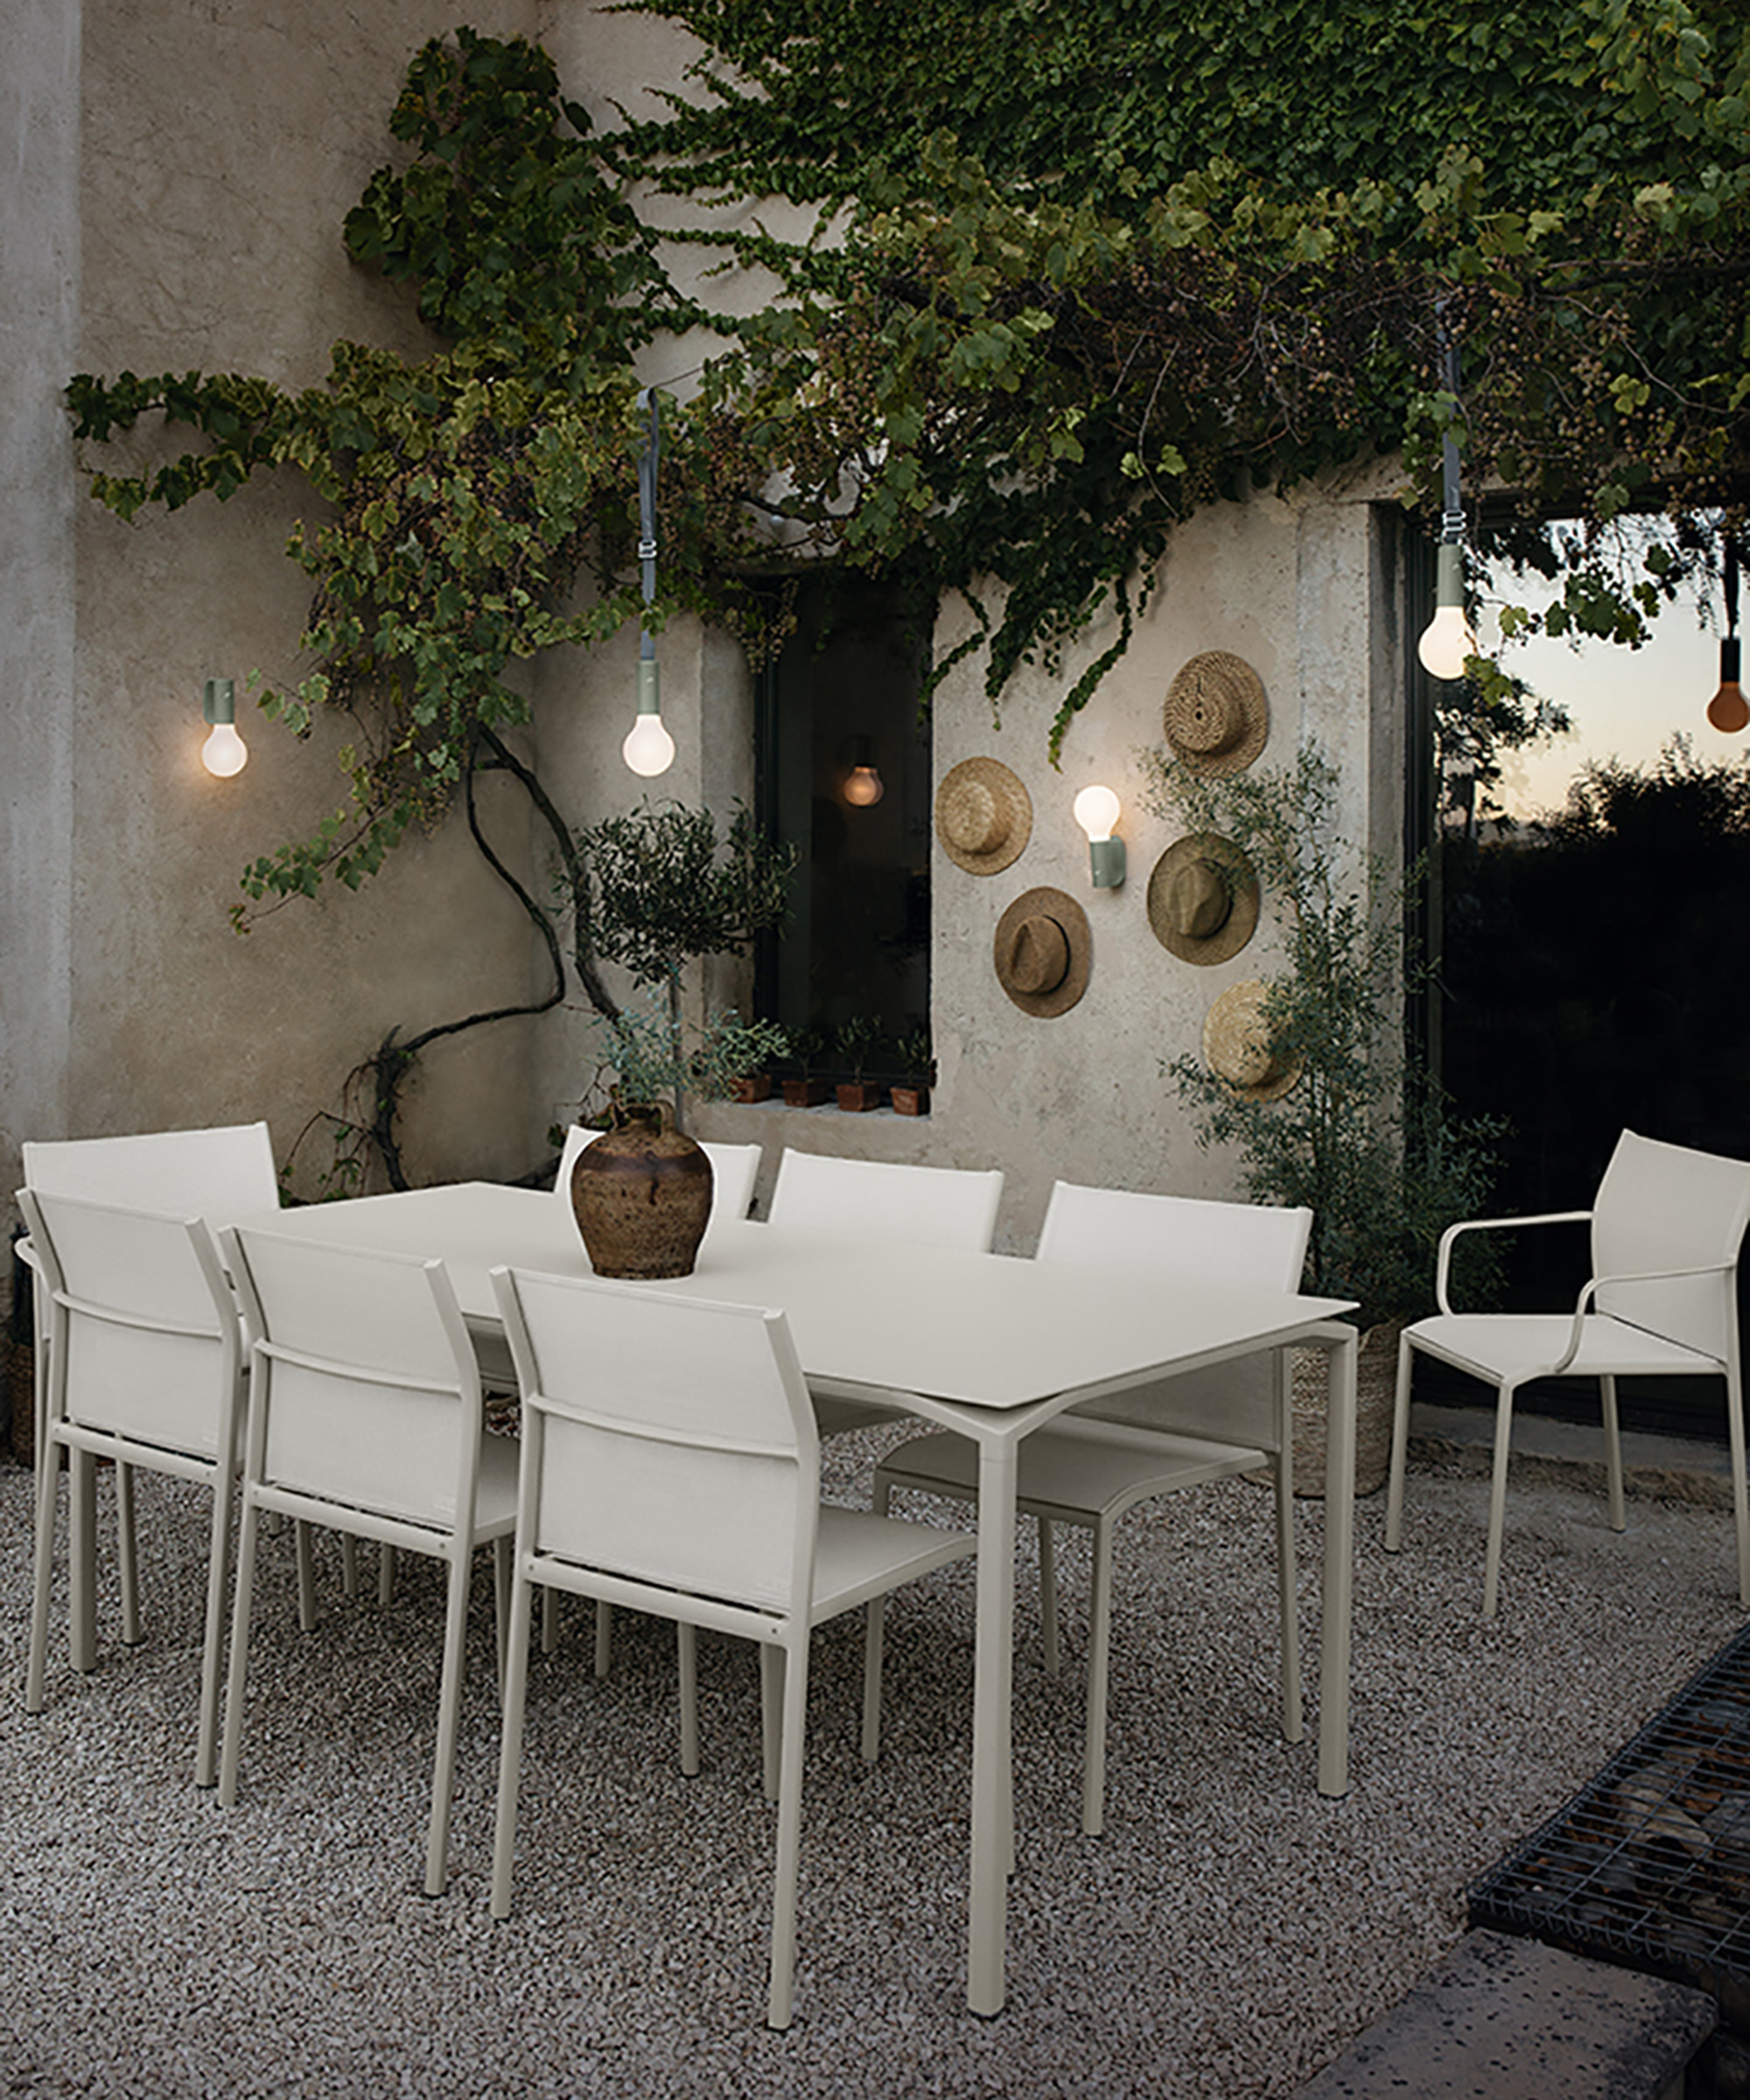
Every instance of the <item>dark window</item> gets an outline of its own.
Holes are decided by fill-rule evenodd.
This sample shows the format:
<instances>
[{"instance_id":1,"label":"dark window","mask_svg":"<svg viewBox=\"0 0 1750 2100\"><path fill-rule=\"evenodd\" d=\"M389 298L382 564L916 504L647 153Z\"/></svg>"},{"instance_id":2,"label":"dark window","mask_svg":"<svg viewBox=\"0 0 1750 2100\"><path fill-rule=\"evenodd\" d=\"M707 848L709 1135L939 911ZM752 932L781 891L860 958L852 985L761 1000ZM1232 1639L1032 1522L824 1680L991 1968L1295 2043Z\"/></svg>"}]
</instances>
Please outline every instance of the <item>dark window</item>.
<instances>
[{"instance_id":1,"label":"dark window","mask_svg":"<svg viewBox=\"0 0 1750 2100\"><path fill-rule=\"evenodd\" d=\"M895 592L869 583L823 578L802 587L795 633L761 677L759 711L759 815L771 832L800 850L788 923L762 945L758 970L758 1011L794 1032L812 1028L830 1041L848 1022L872 1022L882 1040L869 1065L870 1076L888 1076L897 1069L896 1041L927 1026L929 1002L930 738L918 703L927 664L928 629Z\"/></svg>"}]
</instances>

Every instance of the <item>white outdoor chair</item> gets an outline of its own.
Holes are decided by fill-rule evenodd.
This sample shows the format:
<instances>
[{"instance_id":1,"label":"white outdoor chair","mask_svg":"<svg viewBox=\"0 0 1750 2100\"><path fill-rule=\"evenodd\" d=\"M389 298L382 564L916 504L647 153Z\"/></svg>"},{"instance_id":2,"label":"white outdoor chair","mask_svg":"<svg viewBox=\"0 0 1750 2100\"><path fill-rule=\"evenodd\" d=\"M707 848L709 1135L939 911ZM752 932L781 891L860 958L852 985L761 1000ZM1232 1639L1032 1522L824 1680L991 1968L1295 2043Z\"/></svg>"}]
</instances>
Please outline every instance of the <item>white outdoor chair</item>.
<instances>
[{"instance_id":1,"label":"white outdoor chair","mask_svg":"<svg viewBox=\"0 0 1750 2100\"><path fill-rule=\"evenodd\" d=\"M278 1186L268 1125L257 1124L73 1140L27 1141L20 1147L24 1182L36 1191L180 1218L200 1216L216 1224L239 1214L278 1208ZM140 1639L131 1473L122 1466L116 1476L123 1639L132 1644ZM46 1294L39 1278L37 1288L36 1414L37 1449L41 1452L48 1382L51 1327ZM27 1262L34 1262L29 1241L22 1246Z\"/></svg>"},{"instance_id":2,"label":"white outdoor chair","mask_svg":"<svg viewBox=\"0 0 1750 2100\"><path fill-rule=\"evenodd\" d=\"M990 1250L1004 1182L1001 1170L977 1171L830 1157L787 1148L781 1155L767 1219L774 1228L828 1232L979 1251Z\"/></svg>"},{"instance_id":3,"label":"white outdoor chair","mask_svg":"<svg viewBox=\"0 0 1750 2100\"><path fill-rule=\"evenodd\" d=\"M1720 1376L1726 1382L1740 1602L1750 1606L1750 1496L1746 1496L1744 1410L1736 1298L1737 1265L1750 1211L1750 1164L1621 1132L1590 1210L1463 1222L1445 1232L1438 1253L1436 1290L1438 1314L1406 1328L1400 1344L1384 1542L1387 1550L1399 1550L1413 1358L1418 1350L1468 1373L1496 1389L1496 1418L1483 1602L1485 1617L1496 1614L1514 1398L1518 1388L1536 1378L1596 1377L1600 1389L1611 1527L1626 1529L1615 1381L1623 1376ZM1466 1232L1590 1222L1592 1273L1570 1314L1455 1314L1448 1291L1452 1247Z\"/></svg>"},{"instance_id":4,"label":"white outdoor chair","mask_svg":"<svg viewBox=\"0 0 1750 2100\"><path fill-rule=\"evenodd\" d=\"M1166 1381L1114 1403L1080 1407L1019 1443L1017 1508L1039 1521L1041 1628L1046 1668L1054 1676L1060 1668L1054 1523L1072 1522L1093 1531L1082 1812L1085 1834L1102 1831L1114 1533L1118 1518L1142 1501L1246 1472L1268 1469L1275 1482L1282 1661L1282 1727L1288 1742L1303 1740L1296 1601L1291 1403L1282 1352L1273 1351ZM1146 1270L1178 1283L1232 1284L1292 1292L1299 1288L1312 1212L1078 1186L1060 1181L1054 1185L1035 1259ZM976 1501L978 1453L969 1439L938 1432L904 1444L882 1460L875 1472L874 1508L885 1513L894 1488Z\"/></svg>"},{"instance_id":5,"label":"white outdoor chair","mask_svg":"<svg viewBox=\"0 0 1750 2100\"><path fill-rule=\"evenodd\" d=\"M198 1483L213 1492L196 1757L197 1784L214 1783L220 1655L244 1376L237 1311L206 1222L102 1205L27 1186L18 1194L37 1255L39 1292L46 1302L47 1395L38 1455L36 1549L24 1706L31 1714L43 1711L60 1452L68 1454L69 1659L77 1671L95 1668L94 1558L94 1460L101 1454L116 1462L117 1482L135 1466ZM122 1534L125 1640L138 1641L137 1603L132 1583L134 1536L130 1507Z\"/></svg>"},{"instance_id":6,"label":"white outdoor chair","mask_svg":"<svg viewBox=\"0 0 1750 2100\"><path fill-rule=\"evenodd\" d=\"M492 1895L494 1917L510 1914L532 1587L542 1584L674 1620L680 1630L682 1770L698 1768L695 1644L701 1626L760 1644L766 1793L779 1806L767 2024L784 2028L791 2015L804 1727L812 1628L862 1604L872 1606L865 1662L864 1754L872 1760L878 1745L879 1657L872 1607L888 1591L972 1552L973 1537L820 1503L818 1437L804 1380L782 1313L654 1294L634 1286L496 1270L493 1278L522 1382L523 1433Z\"/></svg>"},{"instance_id":7,"label":"white outdoor chair","mask_svg":"<svg viewBox=\"0 0 1750 2100\"><path fill-rule=\"evenodd\" d=\"M448 1569L447 1603L424 1889L435 1896L444 1887L472 1555L487 1542L497 1550L500 1673L508 1606L506 1578L515 1514L515 1445L483 1432L480 1381L468 1333L442 1263L313 1243L277 1231L227 1228L220 1240L242 1300L253 1360L242 1481L242 1511L220 1793L226 1806L235 1802L248 1651L256 1540L261 1512L270 1511L443 1560Z\"/></svg>"},{"instance_id":8,"label":"white outdoor chair","mask_svg":"<svg viewBox=\"0 0 1750 2100\"><path fill-rule=\"evenodd\" d=\"M742 1220L747 1216L761 1160L761 1147L756 1144L734 1144L715 1141L697 1140L711 1163L713 1173L712 1219ZM602 1133L576 1125L568 1128L555 1183L555 1195L570 1210L571 1171L578 1152Z\"/></svg>"}]
</instances>

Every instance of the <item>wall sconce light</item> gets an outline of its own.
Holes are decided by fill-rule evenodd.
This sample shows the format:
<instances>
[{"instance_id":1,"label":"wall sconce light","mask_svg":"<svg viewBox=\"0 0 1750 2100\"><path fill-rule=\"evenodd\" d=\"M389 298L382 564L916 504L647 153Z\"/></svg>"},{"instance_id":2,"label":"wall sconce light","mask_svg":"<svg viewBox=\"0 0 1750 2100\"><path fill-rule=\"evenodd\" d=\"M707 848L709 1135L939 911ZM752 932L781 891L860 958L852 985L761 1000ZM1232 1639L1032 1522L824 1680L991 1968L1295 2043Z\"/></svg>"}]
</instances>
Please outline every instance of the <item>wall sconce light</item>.
<instances>
[{"instance_id":1,"label":"wall sconce light","mask_svg":"<svg viewBox=\"0 0 1750 2100\"><path fill-rule=\"evenodd\" d=\"M885 784L875 763L872 739L865 737L851 738L850 747L850 768L841 791L845 804L857 808L872 808L882 800L885 794Z\"/></svg>"},{"instance_id":2,"label":"wall sconce light","mask_svg":"<svg viewBox=\"0 0 1750 2100\"><path fill-rule=\"evenodd\" d=\"M1098 785L1084 788L1075 798L1073 807L1074 819L1088 837L1092 886L1096 888L1116 888L1124 883L1126 868L1126 850L1123 841L1113 835L1122 809L1117 795L1109 788Z\"/></svg>"},{"instance_id":3,"label":"wall sconce light","mask_svg":"<svg viewBox=\"0 0 1750 2100\"><path fill-rule=\"evenodd\" d=\"M1463 677L1466 658L1477 653L1476 638L1465 612L1463 542L1464 520L1458 444L1449 430L1443 439L1443 495L1442 536L1437 550L1436 612L1417 644L1418 657L1430 676L1448 682ZM1456 404L1460 388L1459 354L1456 341L1446 336L1443 324L1440 333L1445 346L1446 386Z\"/></svg>"},{"instance_id":4,"label":"wall sconce light","mask_svg":"<svg viewBox=\"0 0 1750 2100\"><path fill-rule=\"evenodd\" d=\"M240 772L248 761L248 749L234 725L234 688L233 679L206 679L203 696L203 718L212 726L200 751L201 762L211 775L228 779Z\"/></svg>"},{"instance_id":5,"label":"wall sconce light","mask_svg":"<svg viewBox=\"0 0 1750 2100\"><path fill-rule=\"evenodd\" d=\"M657 544L655 536L656 494L660 445L658 397L654 388L640 393L640 404L648 403L650 420L648 438L639 461L640 531L638 550L642 573L642 593L647 616L641 626L637 691L637 717L621 747L624 761L634 773L648 779L665 773L675 760L675 745L661 718L659 668L655 659L654 637L648 620L648 611L654 598Z\"/></svg>"},{"instance_id":6,"label":"wall sconce light","mask_svg":"<svg viewBox=\"0 0 1750 2100\"><path fill-rule=\"evenodd\" d=\"M1723 569L1726 630L1720 640L1720 685L1706 708L1707 719L1715 731L1732 735L1750 725L1750 709L1740 686L1740 642L1738 632L1738 563L1735 542L1728 536L1726 540Z\"/></svg>"}]
</instances>

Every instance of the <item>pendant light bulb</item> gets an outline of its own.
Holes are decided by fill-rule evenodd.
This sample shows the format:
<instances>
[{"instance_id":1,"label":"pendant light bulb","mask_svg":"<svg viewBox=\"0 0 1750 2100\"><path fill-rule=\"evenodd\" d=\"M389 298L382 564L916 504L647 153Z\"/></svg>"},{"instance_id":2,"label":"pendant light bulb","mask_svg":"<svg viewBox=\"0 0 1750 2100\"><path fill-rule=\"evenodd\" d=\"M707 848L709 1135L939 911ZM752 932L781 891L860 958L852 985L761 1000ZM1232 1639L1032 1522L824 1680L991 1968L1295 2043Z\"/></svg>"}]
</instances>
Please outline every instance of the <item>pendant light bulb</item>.
<instances>
[{"instance_id":1,"label":"pendant light bulb","mask_svg":"<svg viewBox=\"0 0 1750 2100\"><path fill-rule=\"evenodd\" d=\"M1443 542L1437 550L1437 610L1418 643L1418 655L1430 676L1448 682L1463 677L1466 660L1478 651L1475 638L1464 608L1463 550L1457 542Z\"/></svg>"},{"instance_id":2,"label":"pendant light bulb","mask_svg":"<svg viewBox=\"0 0 1750 2100\"><path fill-rule=\"evenodd\" d=\"M1720 644L1720 685L1705 709L1708 721L1716 731L1725 734L1736 734L1750 724L1750 708L1740 685L1740 641L1736 634L1723 636Z\"/></svg>"},{"instance_id":3,"label":"pendant light bulb","mask_svg":"<svg viewBox=\"0 0 1750 2100\"><path fill-rule=\"evenodd\" d=\"M674 741L662 723L660 710L660 682L658 667L654 659L640 658L638 715L622 746L622 756L629 769L641 777L652 778L667 772L676 754Z\"/></svg>"},{"instance_id":4,"label":"pendant light bulb","mask_svg":"<svg viewBox=\"0 0 1750 2100\"><path fill-rule=\"evenodd\" d=\"M248 758L248 749L234 725L234 685L230 679L210 679L205 682L203 698L203 718L212 727L201 747L200 757L204 768L215 778L231 778L242 771Z\"/></svg>"}]
</instances>

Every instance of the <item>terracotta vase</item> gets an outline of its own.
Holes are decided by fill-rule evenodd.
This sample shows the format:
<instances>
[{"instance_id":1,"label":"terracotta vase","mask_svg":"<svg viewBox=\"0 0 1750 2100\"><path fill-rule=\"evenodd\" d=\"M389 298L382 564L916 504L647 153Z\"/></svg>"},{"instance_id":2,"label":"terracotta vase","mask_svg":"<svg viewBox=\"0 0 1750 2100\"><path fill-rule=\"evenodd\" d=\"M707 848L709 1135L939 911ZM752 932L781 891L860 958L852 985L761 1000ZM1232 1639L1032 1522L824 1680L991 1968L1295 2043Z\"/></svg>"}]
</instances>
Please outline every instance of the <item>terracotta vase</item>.
<instances>
[{"instance_id":1,"label":"terracotta vase","mask_svg":"<svg viewBox=\"0 0 1750 2100\"><path fill-rule=\"evenodd\" d=\"M929 1111L929 1091L926 1087L895 1084L891 1089L892 1104L896 1113L906 1116L928 1115Z\"/></svg>"},{"instance_id":2,"label":"terracotta vase","mask_svg":"<svg viewBox=\"0 0 1750 2100\"><path fill-rule=\"evenodd\" d=\"M843 1112L864 1112L879 1108L885 1088L876 1084L859 1081L838 1082L836 1088L837 1107Z\"/></svg>"},{"instance_id":3,"label":"terracotta vase","mask_svg":"<svg viewBox=\"0 0 1750 2100\"><path fill-rule=\"evenodd\" d=\"M802 1108L822 1105L828 1097L828 1084L824 1080L809 1079L785 1079L782 1083L783 1096L787 1106Z\"/></svg>"},{"instance_id":4,"label":"terracotta vase","mask_svg":"<svg viewBox=\"0 0 1750 2100\"><path fill-rule=\"evenodd\" d=\"M739 1103L756 1104L771 1098L774 1084L770 1073L740 1074L734 1082L733 1099Z\"/></svg>"},{"instance_id":5,"label":"terracotta vase","mask_svg":"<svg viewBox=\"0 0 1750 2100\"><path fill-rule=\"evenodd\" d=\"M594 1272L606 1278L668 1279L690 1274L710 1213L714 1180L709 1158L694 1140L674 1129L671 1108L662 1102L616 1107L611 1130L581 1150L573 1167L570 1190L573 1212Z\"/></svg>"}]
</instances>

